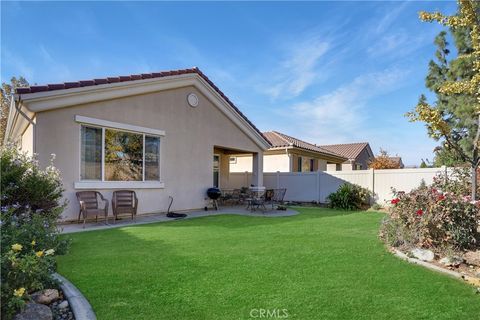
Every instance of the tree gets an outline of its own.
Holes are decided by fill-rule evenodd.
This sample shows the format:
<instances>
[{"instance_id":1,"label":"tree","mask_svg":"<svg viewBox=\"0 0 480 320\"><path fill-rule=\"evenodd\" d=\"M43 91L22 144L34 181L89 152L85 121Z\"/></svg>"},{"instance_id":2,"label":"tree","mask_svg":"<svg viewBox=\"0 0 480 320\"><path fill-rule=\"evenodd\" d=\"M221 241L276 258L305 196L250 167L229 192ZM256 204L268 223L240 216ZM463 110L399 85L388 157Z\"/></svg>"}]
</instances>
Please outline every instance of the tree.
<instances>
[{"instance_id":1,"label":"tree","mask_svg":"<svg viewBox=\"0 0 480 320\"><path fill-rule=\"evenodd\" d=\"M428 166L426 162L422 159L421 163L419 167L420 168L428 168Z\"/></svg>"},{"instance_id":2,"label":"tree","mask_svg":"<svg viewBox=\"0 0 480 320\"><path fill-rule=\"evenodd\" d=\"M472 176L472 198L477 200L477 169L480 164L480 29L480 3L473 0L458 0L459 11L454 15L448 16L438 12L419 12L420 19L427 22L438 22L443 25L449 27L455 41L457 52L457 57L450 60L446 59L449 53L445 32L440 33L435 40L437 48L436 56L437 62L430 61L429 73L426 79L426 86L435 93L437 99L434 105L428 103L426 97L422 94L414 111L407 114L411 121L421 121L425 123L429 134L432 138L442 141L443 156L450 156L470 165Z\"/></svg>"},{"instance_id":3,"label":"tree","mask_svg":"<svg viewBox=\"0 0 480 320\"><path fill-rule=\"evenodd\" d=\"M468 163L466 163L459 157L457 153L453 152L452 150L448 148L448 145L443 145L442 147L438 147L434 149L434 153L435 155L433 161L433 167L438 167L445 166L449 167L462 166L468 165Z\"/></svg>"},{"instance_id":4,"label":"tree","mask_svg":"<svg viewBox=\"0 0 480 320\"><path fill-rule=\"evenodd\" d=\"M380 149L379 153L374 159L369 162L369 168L372 169L401 169L400 162L393 159L393 158L389 156L388 152L386 150Z\"/></svg>"},{"instance_id":5,"label":"tree","mask_svg":"<svg viewBox=\"0 0 480 320\"><path fill-rule=\"evenodd\" d=\"M28 81L23 77L20 76L18 79L16 77L12 77L10 83L2 83L2 86L0 90L1 94L0 119L0 146L3 145L8 117L11 100L13 96L14 92L16 88L24 87L28 87L29 85Z\"/></svg>"}]
</instances>

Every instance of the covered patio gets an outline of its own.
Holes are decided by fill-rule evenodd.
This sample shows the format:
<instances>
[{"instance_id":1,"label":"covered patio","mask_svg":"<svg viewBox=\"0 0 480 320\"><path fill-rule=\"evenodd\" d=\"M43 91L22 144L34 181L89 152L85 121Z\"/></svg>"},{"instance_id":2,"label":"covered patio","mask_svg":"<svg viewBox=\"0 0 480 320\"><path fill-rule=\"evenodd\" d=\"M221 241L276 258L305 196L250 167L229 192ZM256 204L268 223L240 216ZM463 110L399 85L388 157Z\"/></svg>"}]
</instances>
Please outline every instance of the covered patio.
<instances>
[{"instance_id":1,"label":"covered patio","mask_svg":"<svg viewBox=\"0 0 480 320\"><path fill-rule=\"evenodd\" d=\"M243 186L248 187L252 186L263 188L263 152L254 152L218 146L214 146L213 155L213 186L222 189L228 189L232 188L232 184L230 181L230 162L235 159L234 155L251 155L252 175L250 183Z\"/></svg>"}]
</instances>

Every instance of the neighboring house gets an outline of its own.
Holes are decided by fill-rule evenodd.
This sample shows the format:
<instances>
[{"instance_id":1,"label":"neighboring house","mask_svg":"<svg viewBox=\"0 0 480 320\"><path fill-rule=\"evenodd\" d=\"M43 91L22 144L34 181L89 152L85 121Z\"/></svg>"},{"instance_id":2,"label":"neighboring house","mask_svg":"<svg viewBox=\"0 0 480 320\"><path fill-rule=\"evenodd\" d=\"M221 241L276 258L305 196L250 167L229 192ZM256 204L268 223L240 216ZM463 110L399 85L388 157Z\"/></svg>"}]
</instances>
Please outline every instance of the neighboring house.
<instances>
[{"instance_id":1,"label":"neighboring house","mask_svg":"<svg viewBox=\"0 0 480 320\"><path fill-rule=\"evenodd\" d=\"M264 132L263 135L270 143L272 147L264 152L263 167L265 172L299 172L326 171L328 165L332 165L339 166L348 159L345 157L312 144L290 136L274 131L269 132ZM252 172L252 161L250 155L240 154L231 155L230 162L230 172Z\"/></svg>"},{"instance_id":2,"label":"neighboring house","mask_svg":"<svg viewBox=\"0 0 480 320\"><path fill-rule=\"evenodd\" d=\"M361 143L338 144L330 145L320 145L319 147L327 150L341 155L348 159L348 160L341 164L341 171L358 170L363 170L368 169L369 162L375 158L370 146L368 142L363 142ZM329 165L327 169L329 171L339 171L339 166Z\"/></svg>"},{"instance_id":3,"label":"neighboring house","mask_svg":"<svg viewBox=\"0 0 480 320\"><path fill-rule=\"evenodd\" d=\"M393 157L389 157L389 161L390 160L396 164L397 164L400 169L406 168L405 167L405 166L403 162L401 157L397 156Z\"/></svg>"},{"instance_id":4,"label":"neighboring house","mask_svg":"<svg viewBox=\"0 0 480 320\"><path fill-rule=\"evenodd\" d=\"M263 186L263 152L271 146L263 135L198 68L189 69L46 85L19 89L11 106L7 127L6 139L17 143L20 148L30 153L36 152L41 167L48 166L51 153L56 155L55 165L61 172L68 206L63 215L64 220L77 219L79 207L75 195L76 190L98 190L111 200L111 192L118 189L135 190L139 199L138 213L164 212L167 208L170 195L174 197L173 210L185 210L203 208L205 204L206 188L226 185L229 178L229 158L231 154L248 154L252 162L254 186Z\"/></svg>"}]
</instances>

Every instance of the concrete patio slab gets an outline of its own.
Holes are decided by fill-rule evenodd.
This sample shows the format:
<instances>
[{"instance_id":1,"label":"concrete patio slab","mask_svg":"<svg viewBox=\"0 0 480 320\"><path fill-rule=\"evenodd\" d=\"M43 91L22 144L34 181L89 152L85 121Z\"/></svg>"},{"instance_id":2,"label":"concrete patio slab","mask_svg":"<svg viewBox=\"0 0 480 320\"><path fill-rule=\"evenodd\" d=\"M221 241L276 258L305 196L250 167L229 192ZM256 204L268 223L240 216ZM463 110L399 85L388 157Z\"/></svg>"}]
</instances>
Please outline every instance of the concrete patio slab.
<instances>
[{"instance_id":1,"label":"concrete patio slab","mask_svg":"<svg viewBox=\"0 0 480 320\"><path fill-rule=\"evenodd\" d=\"M166 213L157 213L138 215L135 222L126 216L122 220L118 220L113 224L113 217L109 217L109 223L99 222L87 223L83 229L83 223L64 224L59 226L63 234L87 231L108 229L129 226L176 220L189 219L208 216L227 214L231 214L248 216L267 217L272 218L290 216L298 214L298 211L288 207L286 211L280 210L254 211L247 210L244 206L235 206L231 207L222 207L217 210L198 210L187 212L185 212L188 216L184 218L175 219L166 217Z\"/></svg>"}]
</instances>

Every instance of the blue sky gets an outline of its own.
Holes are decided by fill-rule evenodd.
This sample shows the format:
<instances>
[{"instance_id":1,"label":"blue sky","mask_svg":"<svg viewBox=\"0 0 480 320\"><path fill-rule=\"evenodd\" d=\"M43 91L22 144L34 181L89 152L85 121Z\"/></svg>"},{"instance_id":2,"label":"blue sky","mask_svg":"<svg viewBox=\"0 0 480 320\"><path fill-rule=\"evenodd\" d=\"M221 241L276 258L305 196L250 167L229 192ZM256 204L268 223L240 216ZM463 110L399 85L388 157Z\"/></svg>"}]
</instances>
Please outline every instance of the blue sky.
<instances>
[{"instance_id":1,"label":"blue sky","mask_svg":"<svg viewBox=\"0 0 480 320\"><path fill-rule=\"evenodd\" d=\"M449 13L455 12L456 4L450 1L424 2L374 2L234 2L183 2L177 3L155 2L84 2L80 3L44 2L1 2L1 77L3 82L15 75L23 75L32 83L42 84L199 66L262 131L275 130L318 144L327 144L369 141L376 154L381 146L393 155L400 154L406 164L419 164L422 158L432 159L432 151L436 143L427 137L423 124L411 124L403 115L414 107L420 94L427 92L424 83L428 62L434 54L433 38L442 29L438 25L419 22L416 13L421 10L439 10Z\"/></svg>"}]
</instances>

